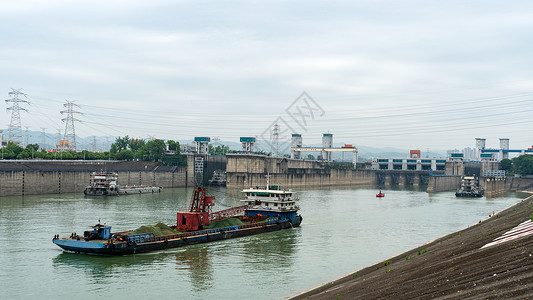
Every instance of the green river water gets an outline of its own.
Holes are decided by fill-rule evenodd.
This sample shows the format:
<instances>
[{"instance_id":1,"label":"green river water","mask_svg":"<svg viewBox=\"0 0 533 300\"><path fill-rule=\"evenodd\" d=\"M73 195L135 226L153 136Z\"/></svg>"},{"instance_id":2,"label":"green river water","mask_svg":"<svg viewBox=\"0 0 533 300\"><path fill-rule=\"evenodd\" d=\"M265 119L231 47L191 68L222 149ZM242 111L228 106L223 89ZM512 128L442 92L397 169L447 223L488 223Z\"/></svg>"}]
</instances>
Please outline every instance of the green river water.
<instances>
[{"instance_id":1,"label":"green river water","mask_svg":"<svg viewBox=\"0 0 533 300\"><path fill-rule=\"evenodd\" d=\"M422 191L408 190L384 190L385 198L377 199L375 189L335 188L298 191L303 222L301 227L277 232L128 256L112 257L66 253L52 243L53 235L67 236L74 232L81 234L100 219L113 227L113 231L122 231L161 221L170 225L176 224L176 209L188 206L192 189L165 189L162 193L113 197L86 197L81 193L77 194L0 197L0 299L277 299L283 299L410 249L443 235L468 226L525 198L525 194L510 194L497 198L456 198L453 192L428 194ZM209 192L216 197L215 211L239 205L240 190L213 188Z\"/></svg>"}]
</instances>

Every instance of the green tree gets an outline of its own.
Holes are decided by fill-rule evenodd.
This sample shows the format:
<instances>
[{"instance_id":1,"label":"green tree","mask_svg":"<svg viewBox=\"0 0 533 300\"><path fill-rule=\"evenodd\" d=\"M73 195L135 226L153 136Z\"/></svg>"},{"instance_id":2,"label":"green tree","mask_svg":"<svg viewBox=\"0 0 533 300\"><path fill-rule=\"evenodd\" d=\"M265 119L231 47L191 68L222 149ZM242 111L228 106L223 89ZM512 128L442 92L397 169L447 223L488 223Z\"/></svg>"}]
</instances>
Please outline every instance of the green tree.
<instances>
[{"instance_id":1,"label":"green tree","mask_svg":"<svg viewBox=\"0 0 533 300\"><path fill-rule=\"evenodd\" d=\"M168 140L167 142L168 146L168 149L172 151L176 151L178 149L179 145L179 143L176 143L176 142L172 140Z\"/></svg>"},{"instance_id":2,"label":"green tree","mask_svg":"<svg viewBox=\"0 0 533 300\"><path fill-rule=\"evenodd\" d=\"M18 159L27 159L31 157L29 153L27 153L29 152L25 150L21 152L15 157Z\"/></svg>"},{"instance_id":3,"label":"green tree","mask_svg":"<svg viewBox=\"0 0 533 300\"><path fill-rule=\"evenodd\" d=\"M146 143L143 139L130 139L129 146L131 150L135 153L143 147Z\"/></svg>"},{"instance_id":4,"label":"green tree","mask_svg":"<svg viewBox=\"0 0 533 300\"><path fill-rule=\"evenodd\" d=\"M509 159L502 159L500 163L501 165L501 169L506 171L507 172L512 172L513 168L513 164L511 160Z\"/></svg>"},{"instance_id":5,"label":"green tree","mask_svg":"<svg viewBox=\"0 0 533 300\"><path fill-rule=\"evenodd\" d=\"M520 156L519 156L512 159L513 168L516 174L517 173L523 175L529 175L533 174L533 155L525 154Z\"/></svg>"},{"instance_id":6,"label":"green tree","mask_svg":"<svg viewBox=\"0 0 533 300\"><path fill-rule=\"evenodd\" d=\"M145 160L154 161L160 161L163 157L166 151L166 145L163 140L157 139L156 139L146 143L144 147L142 148L143 152L143 156Z\"/></svg>"},{"instance_id":7,"label":"green tree","mask_svg":"<svg viewBox=\"0 0 533 300\"><path fill-rule=\"evenodd\" d=\"M111 144L111 145L109 153L110 151L113 155L114 154L118 152L118 145L117 147L116 143L115 143Z\"/></svg>"},{"instance_id":8,"label":"green tree","mask_svg":"<svg viewBox=\"0 0 533 300\"><path fill-rule=\"evenodd\" d=\"M179 152L175 152L173 155L164 157L162 160L162 164L164 165L171 166L185 166L186 164L186 160L185 156L181 155Z\"/></svg>"},{"instance_id":9,"label":"green tree","mask_svg":"<svg viewBox=\"0 0 533 300\"><path fill-rule=\"evenodd\" d=\"M62 160L70 160L74 159L73 154L70 152L63 152L59 154Z\"/></svg>"},{"instance_id":10,"label":"green tree","mask_svg":"<svg viewBox=\"0 0 533 300\"><path fill-rule=\"evenodd\" d=\"M10 141L6 147L5 146L5 151L7 152L11 152L14 157L17 157L24 149L21 147Z\"/></svg>"},{"instance_id":11,"label":"green tree","mask_svg":"<svg viewBox=\"0 0 533 300\"><path fill-rule=\"evenodd\" d=\"M112 154L108 151L103 152L99 153L98 152L99 159L102 160L107 160L111 158L114 158L114 154Z\"/></svg>"},{"instance_id":12,"label":"green tree","mask_svg":"<svg viewBox=\"0 0 533 300\"><path fill-rule=\"evenodd\" d=\"M219 145L215 147L211 146L213 145L208 145L208 153L212 155L224 155L231 151L230 150L229 146L225 145Z\"/></svg>"},{"instance_id":13,"label":"green tree","mask_svg":"<svg viewBox=\"0 0 533 300\"><path fill-rule=\"evenodd\" d=\"M116 145L118 153L119 152L126 149L127 149L131 142L131 139L126 134L126 136L122 138L120 137L116 138L115 142L114 144Z\"/></svg>"},{"instance_id":14,"label":"green tree","mask_svg":"<svg viewBox=\"0 0 533 300\"><path fill-rule=\"evenodd\" d=\"M30 149L30 150L34 149L32 150L37 151L39 150L39 145L37 144L28 144L26 147L26 149Z\"/></svg>"},{"instance_id":15,"label":"green tree","mask_svg":"<svg viewBox=\"0 0 533 300\"><path fill-rule=\"evenodd\" d=\"M115 159L120 160L130 160L134 158L134 154L133 151L129 150L130 149L126 149L121 151L115 155Z\"/></svg>"},{"instance_id":16,"label":"green tree","mask_svg":"<svg viewBox=\"0 0 533 300\"><path fill-rule=\"evenodd\" d=\"M315 160L315 159L314 155L310 154L308 154L307 157L308 160Z\"/></svg>"},{"instance_id":17,"label":"green tree","mask_svg":"<svg viewBox=\"0 0 533 300\"><path fill-rule=\"evenodd\" d=\"M85 159L88 160L94 160L98 159L98 157L97 153L91 152L89 151L85 151Z\"/></svg>"}]
</instances>

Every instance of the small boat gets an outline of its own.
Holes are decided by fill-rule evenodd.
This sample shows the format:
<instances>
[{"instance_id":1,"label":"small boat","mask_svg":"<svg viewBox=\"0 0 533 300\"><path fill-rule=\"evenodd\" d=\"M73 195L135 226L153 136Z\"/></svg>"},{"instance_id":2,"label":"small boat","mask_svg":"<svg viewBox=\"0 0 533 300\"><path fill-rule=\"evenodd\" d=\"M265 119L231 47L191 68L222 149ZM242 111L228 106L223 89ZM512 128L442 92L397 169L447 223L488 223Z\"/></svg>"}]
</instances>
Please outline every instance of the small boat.
<instances>
[{"instance_id":1,"label":"small boat","mask_svg":"<svg viewBox=\"0 0 533 300\"><path fill-rule=\"evenodd\" d=\"M88 186L84 190L84 194L90 196L103 196L124 195L131 194L154 193L158 193L162 191L162 187L152 186L139 185L129 186L122 186L118 185L118 174L115 172L100 171L102 172L92 172L90 176L90 181Z\"/></svg>"},{"instance_id":2,"label":"small boat","mask_svg":"<svg viewBox=\"0 0 533 300\"><path fill-rule=\"evenodd\" d=\"M376 197L380 198L385 196L384 192L383 194L380 188L380 190L378 194L376 194Z\"/></svg>"},{"instance_id":3,"label":"small boat","mask_svg":"<svg viewBox=\"0 0 533 300\"><path fill-rule=\"evenodd\" d=\"M285 191L267 186L265 189L244 189L246 205L212 213L209 211L215 200L213 196L207 196L205 188L196 188L193 194L189 212L178 212L176 226L165 227L172 229L175 233L157 236L153 233L127 234L130 232L112 232L110 226L100 224L100 221L82 236L73 233L67 238L60 238L58 234L54 235L53 243L65 250L77 253L116 255L132 254L152 251L245 236L297 227L301 224L303 218L297 214L299 207L295 205L296 199L292 199L293 191ZM238 213L244 213L244 215L234 216ZM221 223L221 227L213 226Z\"/></svg>"},{"instance_id":4,"label":"small boat","mask_svg":"<svg viewBox=\"0 0 533 300\"><path fill-rule=\"evenodd\" d=\"M479 185L478 179L473 176L463 176L461 181L461 185L459 189L455 192L456 197L481 197L485 194L483 190Z\"/></svg>"},{"instance_id":5,"label":"small boat","mask_svg":"<svg viewBox=\"0 0 533 300\"><path fill-rule=\"evenodd\" d=\"M226 172L222 170L214 170L213 173L212 178L208 180L208 185L211 186L226 186Z\"/></svg>"}]
</instances>

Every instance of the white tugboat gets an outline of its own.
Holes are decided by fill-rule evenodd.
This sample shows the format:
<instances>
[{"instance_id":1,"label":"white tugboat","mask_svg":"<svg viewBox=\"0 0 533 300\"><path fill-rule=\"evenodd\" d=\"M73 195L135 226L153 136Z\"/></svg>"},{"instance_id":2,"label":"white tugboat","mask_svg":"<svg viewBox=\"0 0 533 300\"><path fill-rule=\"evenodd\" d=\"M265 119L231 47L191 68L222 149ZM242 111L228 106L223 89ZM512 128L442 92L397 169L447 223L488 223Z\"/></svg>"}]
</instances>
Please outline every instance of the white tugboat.
<instances>
[{"instance_id":1,"label":"white tugboat","mask_svg":"<svg viewBox=\"0 0 533 300\"><path fill-rule=\"evenodd\" d=\"M140 186L125 186L121 187L117 182L118 178L118 174L115 172L100 171L102 172L92 172L90 176L90 182L88 186L84 189L84 194L90 196L107 196L120 195L131 194L154 193L158 193L162 191L162 187L150 186L138 185Z\"/></svg>"}]
</instances>

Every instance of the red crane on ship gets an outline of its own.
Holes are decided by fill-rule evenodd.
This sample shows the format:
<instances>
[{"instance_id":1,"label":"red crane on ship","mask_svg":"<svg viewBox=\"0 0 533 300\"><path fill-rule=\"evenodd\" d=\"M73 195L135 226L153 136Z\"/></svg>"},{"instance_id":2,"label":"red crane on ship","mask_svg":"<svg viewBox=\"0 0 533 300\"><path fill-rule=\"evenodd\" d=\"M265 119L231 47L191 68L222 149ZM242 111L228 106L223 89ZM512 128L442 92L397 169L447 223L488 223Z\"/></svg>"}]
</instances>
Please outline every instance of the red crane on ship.
<instances>
[{"instance_id":1,"label":"red crane on ship","mask_svg":"<svg viewBox=\"0 0 533 300\"><path fill-rule=\"evenodd\" d=\"M190 206L188 212L177 212L177 228L184 230L191 231L199 230L208 225L214 220L218 220L236 215L243 212L247 208L250 206L246 205L215 212L211 212L211 207L215 205L215 196L206 196L206 189L203 187L197 187L194 191L191 200Z\"/></svg>"}]
</instances>

